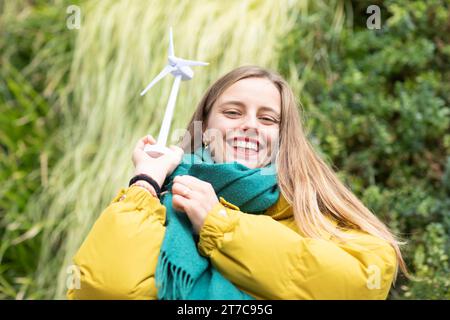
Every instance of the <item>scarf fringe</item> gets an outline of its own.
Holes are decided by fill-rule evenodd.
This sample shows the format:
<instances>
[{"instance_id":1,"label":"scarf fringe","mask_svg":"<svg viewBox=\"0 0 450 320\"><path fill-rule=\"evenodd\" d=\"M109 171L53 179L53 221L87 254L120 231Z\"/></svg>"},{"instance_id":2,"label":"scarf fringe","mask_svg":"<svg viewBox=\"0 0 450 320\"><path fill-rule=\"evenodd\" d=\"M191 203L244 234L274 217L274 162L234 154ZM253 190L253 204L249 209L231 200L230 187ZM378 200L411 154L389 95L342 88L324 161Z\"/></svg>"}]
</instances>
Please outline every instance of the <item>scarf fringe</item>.
<instances>
[{"instance_id":1,"label":"scarf fringe","mask_svg":"<svg viewBox=\"0 0 450 320\"><path fill-rule=\"evenodd\" d=\"M166 254L163 251L161 254L161 261L157 263L157 268L155 273L155 277L156 283L158 290L158 299L163 300L186 300L188 295L192 289L194 284L194 280L186 271L170 262ZM172 281L172 288L166 285Z\"/></svg>"}]
</instances>

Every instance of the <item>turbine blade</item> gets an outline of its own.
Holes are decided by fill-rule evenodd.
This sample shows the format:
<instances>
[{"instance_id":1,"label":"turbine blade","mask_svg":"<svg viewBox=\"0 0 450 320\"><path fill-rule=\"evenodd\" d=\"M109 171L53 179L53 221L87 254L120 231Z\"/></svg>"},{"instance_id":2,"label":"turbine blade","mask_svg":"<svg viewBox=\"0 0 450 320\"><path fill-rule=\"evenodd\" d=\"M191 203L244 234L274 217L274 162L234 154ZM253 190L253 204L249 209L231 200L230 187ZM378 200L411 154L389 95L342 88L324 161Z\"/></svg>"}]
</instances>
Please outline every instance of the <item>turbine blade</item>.
<instances>
[{"instance_id":1,"label":"turbine blade","mask_svg":"<svg viewBox=\"0 0 450 320\"><path fill-rule=\"evenodd\" d=\"M174 56L174 52L173 37L172 27L170 27L169 34L169 53L168 51L169 56Z\"/></svg>"},{"instance_id":2,"label":"turbine blade","mask_svg":"<svg viewBox=\"0 0 450 320\"><path fill-rule=\"evenodd\" d=\"M177 57L176 60L178 65L181 66L204 66L209 65L209 63L200 61L189 60L180 58Z\"/></svg>"},{"instance_id":3,"label":"turbine blade","mask_svg":"<svg viewBox=\"0 0 450 320\"><path fill-rule=\"evenodd\" d=\"M155 84L165 76L171 72L176 69L176 68L169 65L166 65L164 69L154 78L146 88L142 91L140 95L142 96Z\"/></svg>"}]
</instances>

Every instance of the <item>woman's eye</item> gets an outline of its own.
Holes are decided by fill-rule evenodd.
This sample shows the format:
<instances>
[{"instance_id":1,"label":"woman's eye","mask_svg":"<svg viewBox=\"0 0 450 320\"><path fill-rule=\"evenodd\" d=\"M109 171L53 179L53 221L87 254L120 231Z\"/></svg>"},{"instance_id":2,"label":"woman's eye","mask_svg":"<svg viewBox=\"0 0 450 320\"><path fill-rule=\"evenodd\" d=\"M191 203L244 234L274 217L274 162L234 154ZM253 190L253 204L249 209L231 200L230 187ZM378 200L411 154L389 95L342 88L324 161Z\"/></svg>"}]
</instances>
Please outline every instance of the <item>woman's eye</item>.
<instances>
[{"instance_id":1,"label":"woman's eye","mask_svg":"<svg viewBox=\"0 0 450 320\"><path fill-rule=\"evenodd\" d=\"M264 121L264 122L277 123L279 122L275 119L270 117L261 117L260 119Z\"/></svg>"},{"instance_id":2,"label":"woman's eye","mask_svg":"<svg viewBox=\"0 0 450 320\"><path fill-rule=\"evenodd\" d=\"M236 116L240 114L239 112L235 111L225 111L224 113L228 115Z\"/></svg>"}]
</instances>

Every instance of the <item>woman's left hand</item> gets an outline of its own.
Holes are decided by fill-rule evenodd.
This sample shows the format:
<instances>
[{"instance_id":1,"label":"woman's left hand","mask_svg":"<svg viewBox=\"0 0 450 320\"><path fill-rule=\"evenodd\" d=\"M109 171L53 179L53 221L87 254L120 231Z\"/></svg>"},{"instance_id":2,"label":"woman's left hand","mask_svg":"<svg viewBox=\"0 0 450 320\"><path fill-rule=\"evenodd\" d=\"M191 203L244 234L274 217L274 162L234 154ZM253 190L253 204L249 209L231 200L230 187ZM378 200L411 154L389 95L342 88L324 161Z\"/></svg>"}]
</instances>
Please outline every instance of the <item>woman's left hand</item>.
<instances>
[{"instance_id":1,"label":"woman's left hand","mask_svg":"<svg viewBox=\"0 0 450 320\"><path fill-rule=\"evenodd\" d=\"M185 175L183 176L176 176L173 181L172 192L173 196L172 203L174 210L186 212L193 226L194 232L199 235L200 230L203 225L207 215L211 210L219 201L215 192L211 184L189 175Z\"/></svg>"}]
</instances>

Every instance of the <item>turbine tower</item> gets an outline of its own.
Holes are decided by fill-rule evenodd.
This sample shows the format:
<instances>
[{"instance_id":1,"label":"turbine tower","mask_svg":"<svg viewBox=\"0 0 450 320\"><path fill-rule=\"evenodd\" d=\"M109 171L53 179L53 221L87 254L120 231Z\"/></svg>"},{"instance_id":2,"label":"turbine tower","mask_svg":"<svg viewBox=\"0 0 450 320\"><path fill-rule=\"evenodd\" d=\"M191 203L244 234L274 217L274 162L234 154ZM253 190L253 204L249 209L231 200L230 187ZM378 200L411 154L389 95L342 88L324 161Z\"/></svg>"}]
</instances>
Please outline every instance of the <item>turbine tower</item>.
<instances>
[{"instance_id":1,"label":"turbine tower","mask_svg":"<svg viewBox=\"0 0 450 320\"><path fill-rule=\"evenodd\" d=\"M170 28L169 39L168 59L168 63L164 68L149 84L140 94L142 96L153 86L164 77L170 73L175 77L170 94L163 120L157 140L157 143L153 145L146 144L144 150L146 152L153 157L157 157L165 153L170 150L166 146L174 111L176 101L180 85L181 80L186 81L191 80L195 74L190 67L195 66L205 66L209 64L201 61L186 60L175 56L174 51L172 27Z\"/></svg>"}]
</instances>

